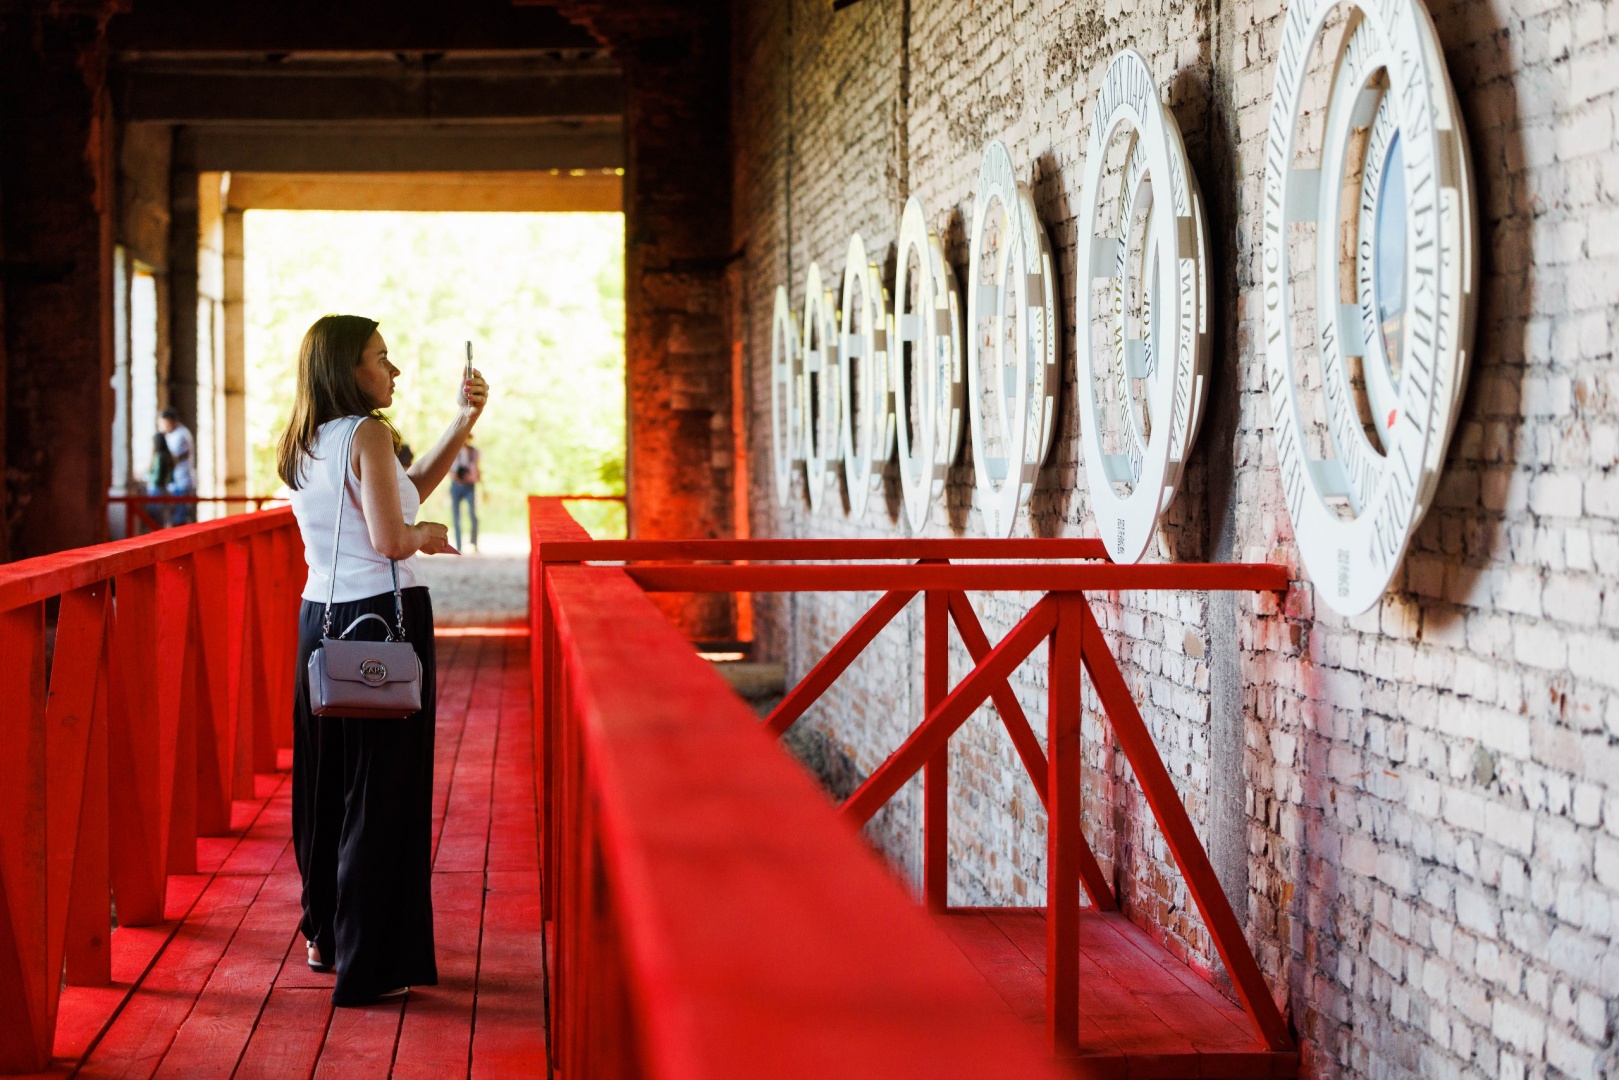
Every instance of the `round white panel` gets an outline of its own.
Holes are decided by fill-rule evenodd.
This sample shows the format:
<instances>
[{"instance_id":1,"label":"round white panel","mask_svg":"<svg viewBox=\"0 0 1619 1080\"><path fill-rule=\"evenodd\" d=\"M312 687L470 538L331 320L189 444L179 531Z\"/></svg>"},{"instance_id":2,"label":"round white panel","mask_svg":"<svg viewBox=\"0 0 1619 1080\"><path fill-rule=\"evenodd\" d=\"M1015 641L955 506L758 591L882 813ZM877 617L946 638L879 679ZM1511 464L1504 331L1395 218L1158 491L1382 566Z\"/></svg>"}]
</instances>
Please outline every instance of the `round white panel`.
<instances>
[{"instance_id":1,"label":"round white panel","mask_svg":"<svg viewBox=\"0 0 1619 1080\"><path fill-rule=\"evenodd\" d=\"M1117 562L1139 562L1155 535L1158 519L1172 498L1201 420L1209 355L1207 245L1202 205L1175 120L1161 103L1156 83L1142 55L1126 49L1110 62L1098 94L1087 149L1078 238L1080 254L1076 309L1081 432L1092 512L1111 558ZM1121 169L1108 173L1108 149L1118 136L1129 151ZM1105 280L1105 310L1099 310L1096 282Z\"/></svg>"},{"instance_id":2,"label":"round white panel","mask_svg":"<svg viewBox=\"0 0 1619 1080\"><path fill-rule=\"evenodd\" d=\"M1302 561L1327 606L1347 616L1365 612L1384 594L1435 491L1464 386L1477 294L1475 211L1465 136L1430 18L1418 0L1391 0L1372 6L1349 2L1315 168L1300 162L1299 130L1309 59L1337 2L1296 0L1286 12L1267 142L1263 250L1267 385L1284 491ZM1294 344L1297 297L1291 283L1309 275L1295 264L1290 225L1314 227L1313 343L1321 372L1318 391L1308 375L1308 343Z\"/></svg>"},{"instance_id":3,"label":"round white panel","mask_svg":"<svg viewBox=\"0 0 1619 1080\"><path fill-rule=\"evenodd\" d=\"M850 237L842 288L841 319L841 371L840 386L841 446L852 517L863 517L871 494L882 487L882 465L893 455L895 422L893 396L889 379L888 341L890 324L886 291L883 287L881 268L869 260L862 237L857 232Z\"/></svg>"},{"instance_id":4,"label":"round white panel","mask_svg":"<svg viewBox=\"0 0 1619 1080\"><path fill-rule=\"evenodd\" d=\"M771 334L771 393L772 455L778 505L786 506L790 497L794 467L803 461L800 426L801 418L798 397L798 388L802 373L799 357L799 334L786 287L779 285L775 292Z\"/></svg>"},{"instance_id":5,"label":"round white panel","mask_svg":"<svg viewBox=\"0 0 1619 1080\"><path fill-rule=\"evenodd\" d=\"M975 498L988 536L1010 536L1019 507L1026 503L1051 443L1059 381L1053 265L1049 243L1026 186L1016 183L1010 155L998 139L987 145L974 199L967 290L967 394L975 473Z\"/></svg>"},{"instance_id":6,"label":"round white panel","mask_svg":"<svg viewBox=\"0 0 1619 1080\"><path fill-rule=\"evenodd\" d=\"M800 398L808 499L813 510L820 510L828 486L836 489L836 472L841 456L839 409L841 391L840 387L837 310L833 293L824 287L818 264L812 262L808 269L801 331L802 379Z\"/></svg>"},{"instance_id":7,"label":"round white panel","mask_svg":"<svg viewBox=\"0 0 1619 1080\"><path fill-rule=\"evenodd\" d=\"M894 302L894 343L890 351L891 380L895 388L896 431L901 480L908 519L914 532L924 529L932 504L943 491L948 468L956 461L962 444L963 392L961 312L954 274L945 259L938 237L927 227L920 202L913 196L905 204L900 227Z\"/></svg>"}]
</instances>

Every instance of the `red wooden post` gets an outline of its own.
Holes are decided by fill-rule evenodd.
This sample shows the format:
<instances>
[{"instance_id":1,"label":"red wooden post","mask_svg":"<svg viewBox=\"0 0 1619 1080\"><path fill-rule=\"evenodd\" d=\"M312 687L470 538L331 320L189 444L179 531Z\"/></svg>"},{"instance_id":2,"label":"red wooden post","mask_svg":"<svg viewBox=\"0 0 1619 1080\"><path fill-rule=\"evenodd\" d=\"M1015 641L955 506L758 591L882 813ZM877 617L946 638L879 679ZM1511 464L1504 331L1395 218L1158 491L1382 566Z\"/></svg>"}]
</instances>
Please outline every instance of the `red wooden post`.
<instances>
[{"instance_id":1,"label":"red wooden post","mask_svg":"<svg viewBox=\"0 0 1619 1080\"><path fill-rule=\"evenodd\" d=\"M1081 718L1082 626L1079 609L1085 604L1081 593L1054 593L1057 617L1048 648L1048 699L1047 956L1047 1030L1053 1051L1062 1056L1079 1052L1078 984L1079 979L1080 851L1084 844L1081 828Z\"/></svg>"},{"instance_id":2,"label":"red wooden post","mask_svg":"<svg viewBox=\"0 0 1619 1080\"><path fill-rule=\"evenodd\" d=\"M65 953L65 982L78 986L105 986L111 983L108 749L108 711L112 685L107 636L111 632L103 611L104 635L96 673L95 705L90 718L91 727L85 755L83 794L70 895L68 901ZM104 600L110 598L111 582L101 583Z\"/></svg>"},{"instance_id":3,"label":"red wooden post","mask_svg":"<svg viewBox=\"0 0 1619 1080\"><path fill-rule=\"evenodd\" d=\"M8 690L0 707L0 880L5 886L0 892L0 1071L26 1072L43 1067L50 1057L53 1038L51 1005L60 975L50 971L47 956L47 840L45 824L47 799L47 756L45 734L44 603L35 603L0 613L0 676Z\"/></svg>"},{"instance_id":4,"label":"red wooden post","mask_svg":"<svg viewBox=\"0 0 1619 1080\"><path fill-rule=\"evenodd\" d=\"M923 822L924 842L923 877L925 903L929 911L942 912L948 908L948 833L949 751L947 738L925 763L923 784L924 802ZM948 593L929 590L924 598L924 714L931 715L949 693L948 620Z\"/></svg>"},{"instance_id":5,"label":"red wooden post","mask_svg":"<svg viewBox=\"0 0 1619 1080\"><path fill-rule=\"evenodd\" d=\"M150 925L163 921L168 827L167 805L160 769L157 687L157 595L155 566L147 566L118 576L115 581L109 710L109 800L119 811L110 818L110 877L121 925Z\"/></svg>"},{"instance_id":6,"label":"red wooden post","mask_svg":"<svg viewBox=\"0 0 1619 1080\"><path fill-rule=\"evenodd\" d=\"M193 650L196 654L197 796L197 827L200 836L228 835L231 827L231 800L233 795L236 727L230 707L229 689L228 582L227 550L223 544L202 549L193 556L195 570Z\"/></svg>"},{"instance_id":7,"label":"red wooden post","mask_svg":"<svg viewBox=\"0 0 1619 1080\"><path fill-rule=\"evenodd\" d=\"M248 586L250 609L248 615L251 664L251 690L254 715L253 772L274 772L276 768L276 733L274 717L278 700L271 687L271 678L277 667L272 633L276 603L272 566L275 554L272 533L261 533L250 537L250 564Z\"/></svg>"},{"instance_id":8,"label":"red wooden post","mask_svg":"<svg viewBox=\"0 0 1619 1080\"><path fill-rule=\"evenodd\" d=\"M172 874L196 874L197 800L197 660L192 631L195 573L191 556L157 564L157 676L161 793L167 805L167 836L166 871Z\"/></svg>"},{"instance_id":9,"label":"red wooden post","mask_svg":"<svg viewBox=\"0 0 1619 1080\"><path fill-rule=\"evenodd\" d=\"M47 926L47 971L59 972L63 969L77 866L85 862L83 886L92 891L100 880L101 937L105 941L109 920L104 831L99 840L101 867L94 867L95 853L80 846L87 833L105 828L105 785L97 801L88 760L92 753L105 631L108 583L100 582L65 594L61 599L45 714L47 789L45 837L49 860L46 887L49 920ZM49 1013L54 1028L57 999L56 984L53 980Z\"/></svg>"},{"instance_id":10,"label":"red wooden post","mask_svg":"<svg viewBox=\"0 0 1619 1080\"><path fill-rule=\"evenodd\" d=\"M234 539L226 544L226 589L222 601L224 612L224 647L227 661L225 675L225 715L232 728L231 798L253 798L256 748L261 726L266 748L273 750L269 745L267 724L255 723L262 708L262 689L255 677L262 663L253 646L252 560L251 543L248 539Z\"/></svg>"},{"instance_id":11,"label":"red wooden post","mask_svg":"<svg viewBox=\"0 0 1619 1080\"><path fill-rule=\"evenodd\" d=\"M1294 1045L1285 1020L1273 999L1171 777L1089 607L1082 603L1079 613L1085 624L1084 661L1099 699L1113 726L1114 734L1135 775L1198 910L1231 977L1240 1000L1270 1050L1291 1050Z\"/></svg>"}]
</instances>

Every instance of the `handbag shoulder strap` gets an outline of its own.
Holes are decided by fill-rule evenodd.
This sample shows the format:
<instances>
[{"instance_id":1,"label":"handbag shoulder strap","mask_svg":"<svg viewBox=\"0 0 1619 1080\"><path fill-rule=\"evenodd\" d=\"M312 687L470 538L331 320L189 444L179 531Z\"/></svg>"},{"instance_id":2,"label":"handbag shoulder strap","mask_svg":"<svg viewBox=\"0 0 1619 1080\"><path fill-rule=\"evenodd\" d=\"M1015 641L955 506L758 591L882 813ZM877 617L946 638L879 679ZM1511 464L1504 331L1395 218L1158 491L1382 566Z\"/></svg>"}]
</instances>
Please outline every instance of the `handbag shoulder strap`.
<instances>
[{"instance_id":1,"label":"handbag shoulder strap","mask_svg":"<svg viewBox=\"0 0 1619 1080\"><path fill-rule=\"evenodd\" d=\"M340 539L352 464L351 460L352 446L358 427L368 418L360 415L349 427L343 442L342 456L340 460L342 479L339 487L329 582L328 597L322 623L322 638L331 637L332 608L334 603ZM395 632L399 641L406 640L403 622L402 594L399 587L396 561L389 559L392 578L396 620Z\"/></svg>"}]
</instances>

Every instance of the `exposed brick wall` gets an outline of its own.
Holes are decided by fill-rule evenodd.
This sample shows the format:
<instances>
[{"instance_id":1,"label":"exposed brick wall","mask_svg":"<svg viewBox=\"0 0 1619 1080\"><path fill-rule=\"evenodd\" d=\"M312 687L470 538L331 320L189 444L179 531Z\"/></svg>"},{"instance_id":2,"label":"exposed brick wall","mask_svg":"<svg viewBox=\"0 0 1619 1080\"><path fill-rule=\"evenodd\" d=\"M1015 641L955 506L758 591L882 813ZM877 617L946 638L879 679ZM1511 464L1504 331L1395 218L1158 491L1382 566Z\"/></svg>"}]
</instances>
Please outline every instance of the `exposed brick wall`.
<instances>
[{"instance_id":1,"label":"exposed brick wall","mask_svg":"<svg viewBox=\"0 0 1619 1080\"><path fill-rule=\"evenodd\" d=\"M1619 387L1611 348L1619 302L1619 17L1601 0L1436 0L1430 5L1468 125L1479 195L1484 276L1476 354L1440 493L1384 602L1358 620L1317 609L1307 580L1285 597L1110 594L1095 605L1167 764L1209 845L1261 963L1302 1036L1310 1075L1571 1077L1619 1074L1611 1046L1619 989L1619 585ZM749 359L752 530L759 536L876 536L906 533L894 481L861 523L832 508L812 516L801 496L778 509L770 472L768 355L772 290L785 281L798 307L809 261L838 276L851 230L890 261L903 198L918 194L960 272L976 172L986 139L1006 140L1059 254L1065 377L1060 435L1020 534L1091 534L1075 418L1072 287L1084 140L1099 73L1114 51L1132 45L1147 57L1181 126L1209 207L1216 284L1216 378L1202 435L1151 558L1297 561L1268 426L1258 292L1260 195L1281 0L1188 1L1138 7L1015 0L863 0L838 13L822 0L735 4L732 34L735 230L744 260L741 334ZM1043 899L1044 815L996 721L981 713L952 741L952 900L1036 904ZM1213 966L1213 952L1105 721L1087 711L1085 828L1132 915L1195 965ZM796 738L846 785L875 766L916 722L921 694L920 611L904 613L802 723ZM760 638L800 676L872 600L871 596L761 598ZM920 802L913 784L872 828L895 862L916 872ZM965 465L926 529L932 535L980 533ZM1019 671L1015 688L1033 718L1043 715L1043 658ZM991 637L1006 631L1026 604L1008 597L979 605Z\"/></svg>"}]
</instances>

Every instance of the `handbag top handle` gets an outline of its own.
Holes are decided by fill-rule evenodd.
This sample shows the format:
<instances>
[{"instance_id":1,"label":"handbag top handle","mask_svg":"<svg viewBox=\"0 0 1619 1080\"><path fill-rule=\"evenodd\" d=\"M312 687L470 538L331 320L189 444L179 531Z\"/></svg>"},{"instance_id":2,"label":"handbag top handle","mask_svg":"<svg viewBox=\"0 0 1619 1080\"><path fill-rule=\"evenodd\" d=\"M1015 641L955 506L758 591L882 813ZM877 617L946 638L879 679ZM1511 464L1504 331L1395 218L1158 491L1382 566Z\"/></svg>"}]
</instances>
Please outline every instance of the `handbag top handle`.
<instances>
[{"instance_id":1,"label":"handbag top handle","mask_svg":"<svg viewBox=\"0 0 1619 1080\"><path fill-rule=\"evenodd\" d=\"M328 594L322 625L322 636L324 640L331 637L332 608L334 603L338 562L338 553L351 466L350 457L353 441L358 428L367 417L355 417L344 440L341 462L342 482L339 491ZM405 641L402 597L398 582L396 561L389 559L390 569L393 581L393 593L395 604L395 627L390 631L388 641ZM346 636L362 619L357 619L339 636Z\"/></svg>"}]
</instances>

